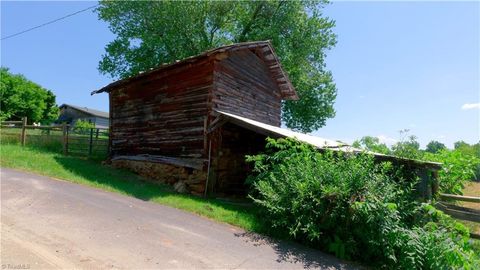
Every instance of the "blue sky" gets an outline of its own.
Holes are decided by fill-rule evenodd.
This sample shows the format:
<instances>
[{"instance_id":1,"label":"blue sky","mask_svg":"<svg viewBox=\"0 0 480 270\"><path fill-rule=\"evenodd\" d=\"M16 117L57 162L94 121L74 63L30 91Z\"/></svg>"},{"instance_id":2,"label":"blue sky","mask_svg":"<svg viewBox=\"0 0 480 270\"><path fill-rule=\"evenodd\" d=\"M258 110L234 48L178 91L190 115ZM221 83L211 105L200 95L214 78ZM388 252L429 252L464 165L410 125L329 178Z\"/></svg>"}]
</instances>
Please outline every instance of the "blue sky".
<instances>
[{"instance_id":1,"label":"blue sky","mask_svg":"<svg viewBox=\"0 0 480 270\"><path fill-rule=\"evenodd\" d=\"M464 140L472 144L480 140L480 47L480 2L377 2L334 2L326 7L324 13L336 21L337 46L328 52L327 66L333 73L338 89L338 94L335 106L337 113L335 118L328 120L327 125L313 134L323 137L350 142L365 135L377 136L387 143L394 143L399 137L399 130L410 129L410 133L416 135L423 146L431 140L438 140L452 147L454 141ZM104 110L108 109L108 95L90 96L89 92L110 83L112 79L98 73L97 66L106 44L114 38L106 23L97 20L96 14L88 11L67 19L1 42L1 65L9 68L13 73L20 73L56 93L58 104L69 103ZM96 2L11 2L1 1L1 37L6 36L93 5Z\"/></svg>"}]
</instances>

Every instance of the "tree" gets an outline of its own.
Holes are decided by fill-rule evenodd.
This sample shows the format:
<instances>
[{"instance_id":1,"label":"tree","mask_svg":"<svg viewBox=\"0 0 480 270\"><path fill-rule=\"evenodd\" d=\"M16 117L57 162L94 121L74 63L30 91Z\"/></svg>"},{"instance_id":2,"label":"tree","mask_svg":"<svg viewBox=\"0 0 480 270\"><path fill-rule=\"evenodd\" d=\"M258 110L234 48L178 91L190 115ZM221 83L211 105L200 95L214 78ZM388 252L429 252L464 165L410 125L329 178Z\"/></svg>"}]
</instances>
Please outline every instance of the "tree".
<instances>
[{"instance_id":1,"label":"tree","mask_svg":"<svg viewBox=\"0 0 480 270\"><path fill-rule=\"evenodd\" d=\"M99 70L104 74L108 74L115 78L124 78L152 68L197 54L212 48L237 42L264 40L271 40L283 66L287 72L300 97L299 101L287 101L283 103L283 120L288 127L306 132L312 131L324 126L327 119L335 116L333 105L336 95L336 88L331 73L325 67L325 52L336 44L336 37L332 30L335 22L321 15L325 1L274 1L197 1L193 2L159 1L102 1L96 11L100 19L109 23L111 30L117 38L106 46L106 52L99 64Z\"/></svg>"},{"instance_id":2,"label":"tree","mask_svg":"<svg viewBox=\"0 0 480 270\"><path fill-rule=\"evenodd\" d=\"M422 157L422 153L419 149L420 145L417 140L417 137L413 135L407 136L410 130L406 129L400 131L401 140L392 146L392 150L393 154L399 157L401 157L413 159L421 159Z\"/></svg>"},{"instance_id":3,"label":"tree","mask_svg":"<svg viewBox=\"0 0 480 270\"><path fill-rule=\"evenodd\" d=\"M390 150L385 143L380 143L380 142L379 138L370 136L365 136L358 140L354 141L352 145L353 147L360 148L370 151L385 154L390 154Z\"/></svg>"},{"instance_id":4,"label":"tree","mask_svg":"<svg viewBox=\"0 0 480 270\"><path fill-rule=\"evenodd\" d=\"M1 98L0 105L1 109L0 114L0 119L5 120L19 120L23 117L27 117L29 122L40 122L47 123L56 119L58 115L58 109L55 102L55 95L50 91L27 79L23 75L17 74L13 74L9 72L8 68L1 67L0 70L0 94Z\"/></svg>"},{"instance_id":5,"label":"tree","mask_svg":"<svg viewBox=\"0 0 480 270\"><path fill-rule=\"evenodd\" d=\"M454 143L454 149L457 149L465 147L469 147L470 145L464 141L462 140L460 141L458 141Z\"/></svg>"},{"instance_id":6,"label":"tree","mask_svg":"<svg viewBox=\"0 0 480 270\"><path fill-rule=\"evenodd\" d=\"M446 149L446 147L443 143L433 140L428 143L426 147L426 152L435 153L439 152L441 150Z\"/></svg>"}]
</instances>

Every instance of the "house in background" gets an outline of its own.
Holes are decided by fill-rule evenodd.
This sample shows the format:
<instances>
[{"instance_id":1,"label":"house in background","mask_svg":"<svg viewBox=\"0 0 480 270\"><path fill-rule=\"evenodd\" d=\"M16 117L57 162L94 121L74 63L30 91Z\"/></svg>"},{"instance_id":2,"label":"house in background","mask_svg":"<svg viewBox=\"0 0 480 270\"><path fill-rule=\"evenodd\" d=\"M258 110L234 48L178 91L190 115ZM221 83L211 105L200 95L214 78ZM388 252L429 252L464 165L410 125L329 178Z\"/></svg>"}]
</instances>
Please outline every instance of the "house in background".
<instances>
[{"instance_id":1,"label":"house in background","mask_svg":"<svg viewBox=\"0 0 480 270\"><path fill-rule=\"evenodd\" d=\"M282 138L293 137L313 145L320 149L329 149L348 152L357 152L361 150L333 141L296 132L281 128L281 110L283 100L297 100L298 96L287 75L284 71L269 41L236 44L220 47L186 59L125 79L113 83L92 93L93 94L105 92L109 94L111 118L110 135L110 159L113 166L127 168L156 181L172 184L177 191L205 194L212 193L230 195L240 195L245 193L246 189L244 182L251 168L245 161L245 155L256 154L264 150L266 137ZM427 185L434 176L439 164L409 160L372 153L379 159L406 165L421 176L425 185L421 190L423 196L428 196L432 189Z\"/></svg>"},{"instance_id":2,"label":"house in background","mask_svg":"<svg viewBox=\"0 0 480 270\"><path fill-rule=\"evenodd\" d=\"M86 121L95 124L95 128L109 128L109 113L85 107L83 107L67 104L63 104L59 107L60 113L59 117L56 122L61 123L66 122L67 124L74 125L79 120Z\"/></svg>"}]
</instances>

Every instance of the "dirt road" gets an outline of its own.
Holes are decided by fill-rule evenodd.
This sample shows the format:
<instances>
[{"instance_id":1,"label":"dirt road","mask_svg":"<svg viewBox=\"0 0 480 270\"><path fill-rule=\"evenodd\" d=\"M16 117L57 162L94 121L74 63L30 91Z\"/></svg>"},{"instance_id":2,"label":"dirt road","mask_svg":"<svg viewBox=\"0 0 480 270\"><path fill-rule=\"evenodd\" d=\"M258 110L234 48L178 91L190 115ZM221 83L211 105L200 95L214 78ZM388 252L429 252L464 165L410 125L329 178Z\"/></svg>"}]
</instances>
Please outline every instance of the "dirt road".
<instances>
[{"instance_id":1,"label":"dirt road","mask_svg":"<svg viewBox=\"0 0 480 270\"><path fill-rule=\"evenodd\" d=\"M1 168L1 269L70 268L119 268L140 269L151 268L174 269L294 269L312 268L317 269L354 269L331 256L299 245L270 240L229 225L221 224L183 211L144 201L87 187L32 174Z\"/></svg>"}]
</instances>

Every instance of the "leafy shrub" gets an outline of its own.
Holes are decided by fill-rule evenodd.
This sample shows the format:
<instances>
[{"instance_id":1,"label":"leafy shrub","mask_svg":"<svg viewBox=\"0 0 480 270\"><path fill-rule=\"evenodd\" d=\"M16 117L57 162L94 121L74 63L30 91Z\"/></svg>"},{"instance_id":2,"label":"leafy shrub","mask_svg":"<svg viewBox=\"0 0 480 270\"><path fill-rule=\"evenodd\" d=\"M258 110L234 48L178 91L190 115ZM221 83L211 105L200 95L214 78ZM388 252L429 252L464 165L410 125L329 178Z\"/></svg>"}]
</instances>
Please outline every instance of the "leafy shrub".
<instances>
[{"instance_id":1,"label":"leafy shrub","mask_svg":"<svg viewBox=\"0 0 480 270\"><path fill-rule=\"evenodd\" d=\"M444 149L435 154L429 153L425 153L423 159L433 161L442 162L442 170L439 171L439 177L440 191L445 193L458 194L462 194L465 182L476 178L475 172L480 165L480 159L473 155L465 154L458 150L453 150Z\"/></svg>"},{"instance_id":2,"label":"leafy shrub","mask_svg":"<svg viewBox=\"0 0 480 270\"><path fill-rule=\"evenodd\" d=\"M254 163L255 174L249 178L252 188L251 197L259 207L267 223L277 231L288 235L296 240L333 253L338 257L363 261L377 267L401 269L434 269L471 268L478 264L478 259L468 245L468 231L461 225L429 205L416 202L413 197L413 184L403 179L388 163L376 164L371 156L363 155L349 155L329 151L322 153L308 145L289 139L269 140L266 147L267 153L248 157L247 160Z\"/></svg>"},{"instance_id":3,"label":"leafy shrub","mask_svg":"<svg viewBox=\"0 0 480 270\"><path fill-rule=\"evenodd\" d=\"M77 120L75 123L73 130L75 132L81 134L88 134L90 133L90 129L95 128L95 124L85 120Z\"/></svg>"}]
</instances>

